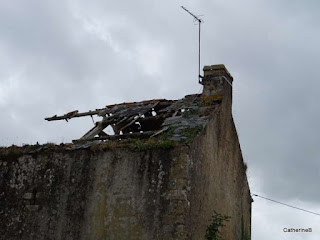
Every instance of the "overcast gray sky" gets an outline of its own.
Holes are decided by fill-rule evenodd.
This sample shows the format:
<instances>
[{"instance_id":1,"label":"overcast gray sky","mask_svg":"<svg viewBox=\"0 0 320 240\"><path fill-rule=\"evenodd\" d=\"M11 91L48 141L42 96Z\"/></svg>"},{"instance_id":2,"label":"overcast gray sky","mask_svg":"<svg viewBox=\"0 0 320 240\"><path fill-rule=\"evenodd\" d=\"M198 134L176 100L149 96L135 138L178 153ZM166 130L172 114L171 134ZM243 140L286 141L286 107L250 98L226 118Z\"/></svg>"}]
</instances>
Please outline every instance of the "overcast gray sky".
<instances>
[{"instance_id":1,"label":"overcast gray sky","mask_svg":"<svg viewBox=\"0 0 320 240\"><path fill-rule=\"evenodd\" d=\"M320 113L318 105L319 88L320 38L320 2L315 0L300 1L294 0L262 0L258 1L216 0L190 1L186 0L80 1L0 0L0 146L54 142L68 142L81 136L92 126L91 118L77 119L68 122L46 122L43 118L57 114L63 114L72 110L84 111L103 107L107 104L156 98L178 99L188 94L199 93L202 87L197 83L197 27L190 16L179 7L183 5L195 13L203 15L204 23L202 29L202 65L225 64L234 78L234 95L233 112L244 158L249 163L248 175L251 192L316 212L320 212L320 202L319 179L320 175L319 146L319 127ZM253 240L289 239L320 240L320 217L288 208L256 198L253 204ZM313 233L295 234L283 233L283 227L313 228Z\"/></svg>"}]
</instances>

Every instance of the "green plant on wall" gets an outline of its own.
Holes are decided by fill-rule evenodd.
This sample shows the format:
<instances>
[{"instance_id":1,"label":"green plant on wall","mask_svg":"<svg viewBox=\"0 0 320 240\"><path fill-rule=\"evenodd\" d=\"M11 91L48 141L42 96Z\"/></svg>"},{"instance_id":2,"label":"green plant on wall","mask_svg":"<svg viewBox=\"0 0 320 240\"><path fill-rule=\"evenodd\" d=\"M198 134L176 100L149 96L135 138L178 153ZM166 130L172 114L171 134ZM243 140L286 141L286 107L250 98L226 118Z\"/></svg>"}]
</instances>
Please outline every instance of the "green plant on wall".
<instances>
[{"instance_id":1,"label":"green plant on wall","mask_svg":"<svg viewBox=\"0 0 320 240\"><path fill-rule=\"evenodd\" d=\"M221 228L225 226L225 223L229 221L231 217L230 216L222 215L214 211L214 213L212 217L211 218L211 222L209 226L207 226L205 237L206 240L221 240L223 239L221 235Z\"/></svg>"}]
</instances>

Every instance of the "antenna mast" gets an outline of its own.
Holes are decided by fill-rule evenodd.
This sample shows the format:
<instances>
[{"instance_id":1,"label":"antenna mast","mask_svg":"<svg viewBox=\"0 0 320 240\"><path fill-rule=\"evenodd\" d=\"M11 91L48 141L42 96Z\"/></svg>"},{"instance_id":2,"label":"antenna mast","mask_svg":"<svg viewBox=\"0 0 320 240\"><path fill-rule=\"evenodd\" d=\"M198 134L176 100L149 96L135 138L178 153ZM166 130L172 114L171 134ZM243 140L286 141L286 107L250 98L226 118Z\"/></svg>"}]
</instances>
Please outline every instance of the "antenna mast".
<instances>
[{"instance_id":1,"label":"antenna mast","mask_svg":"<svg viewBox=\"0 0 320 240\"><path fill-rule=\"evenodd\" d=\"M200 74L200 54L201 40L200 35L201 37L201 27L202 19L201 19L195 15L183 6L180 7L185 10L188 13L194 18L194 20L198 21L199 30L199 34L198 38L199 42L198 57L198 80L200 84L202 84L201 80L202 76Z\"/></svg>"}]
</instances>

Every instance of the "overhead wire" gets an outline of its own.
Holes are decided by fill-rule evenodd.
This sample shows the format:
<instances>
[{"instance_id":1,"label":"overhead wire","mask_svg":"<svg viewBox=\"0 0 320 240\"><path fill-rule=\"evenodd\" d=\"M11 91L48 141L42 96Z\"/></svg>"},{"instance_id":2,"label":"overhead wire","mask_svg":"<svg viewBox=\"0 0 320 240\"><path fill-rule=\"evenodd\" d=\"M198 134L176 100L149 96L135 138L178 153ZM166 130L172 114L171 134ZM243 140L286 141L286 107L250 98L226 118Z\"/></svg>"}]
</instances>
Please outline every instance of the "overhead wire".
<instances>
[{"instance_id":1,"label":"overhead wire","mask_svg":"<svg viewBox=\"0 0 320 240\"><path fill-rule=\"evenodd\" d=\"M289 207L302 211L312 214L320 216L320 214L318 213L307 210L297 207L284 203L278 201L265 197L255 194L252 194L252 196L257 197L263 198L263 199L274 202L279 204L284 205L288 207Z\"/></svg>"}]
</instances>

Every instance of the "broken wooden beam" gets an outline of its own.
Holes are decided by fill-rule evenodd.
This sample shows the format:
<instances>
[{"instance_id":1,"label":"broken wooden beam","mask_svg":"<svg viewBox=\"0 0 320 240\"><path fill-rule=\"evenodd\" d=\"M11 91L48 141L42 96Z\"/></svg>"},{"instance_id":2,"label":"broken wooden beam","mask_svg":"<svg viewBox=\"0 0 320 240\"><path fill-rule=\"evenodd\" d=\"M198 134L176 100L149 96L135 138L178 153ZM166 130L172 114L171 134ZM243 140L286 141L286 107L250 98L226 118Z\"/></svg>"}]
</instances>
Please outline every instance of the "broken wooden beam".
<instances>
[{"instance_id":1,"label":"broken wooden beam","mask_svg":"<svg viewBox=\"0 0 320 240\"><path fill-rule=\"evenodd\" d=\"M104 140L108 140L112 141L113 140L128 139L133 138L137 138L141 139L148 138L154 134L155 134L155 131L149 131L147 132L123 134L121 135L111 135L96 137L85 139L80 139L71 141L74 143L90 141Z\"/></svg>"},{"instance_id":2,"label":"broken wooden beam","mask_svg":"<svg viewBox=\"0 0 320 240\"><path fill-rule=\"evenodd\" d=\"M99 114L100 110L101 111L106 109L97 109L99 110L85 112L81 113L77 113L71 116L67 114L62 115L60 116L54 115L53 117L49 117L45 118L45 120L50 121L61 120L65 120L78 117L88 116L92 116L98 114Z\"/></svg>"}]
</instances>

